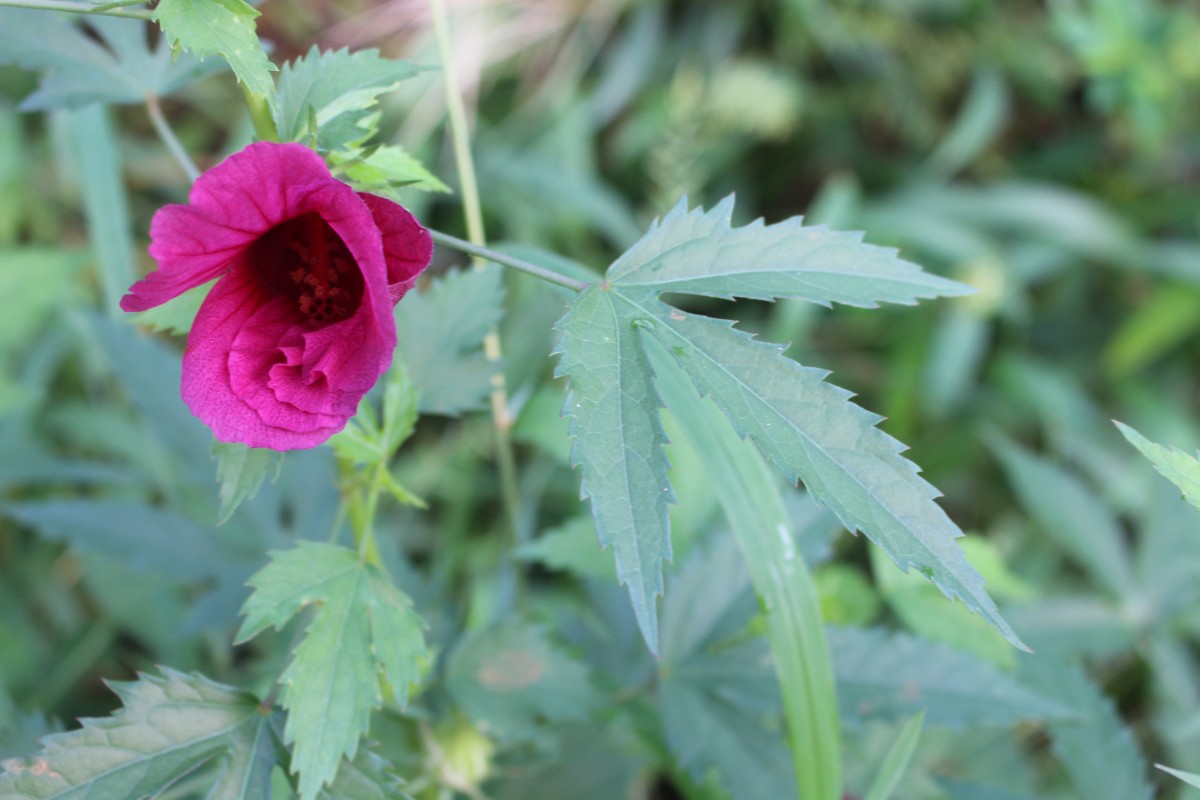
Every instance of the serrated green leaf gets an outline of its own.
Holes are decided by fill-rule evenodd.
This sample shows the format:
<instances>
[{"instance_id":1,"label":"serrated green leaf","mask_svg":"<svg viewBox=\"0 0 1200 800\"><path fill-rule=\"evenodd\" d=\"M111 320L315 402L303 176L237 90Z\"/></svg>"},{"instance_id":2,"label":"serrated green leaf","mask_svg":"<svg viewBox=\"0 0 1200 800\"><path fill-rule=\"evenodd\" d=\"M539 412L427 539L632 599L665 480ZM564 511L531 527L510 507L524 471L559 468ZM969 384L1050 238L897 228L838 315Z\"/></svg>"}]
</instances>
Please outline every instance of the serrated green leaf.
<instances>
[{"instance_id":1,"label":"serrated green leaf","mask_svg":"<svg viewBox=\"0 0 1200 800\"><path fill-rule=\"evenodd\" d=\"M219 492L220 506L218 514L218 524L225 523L241 503L254 497L264 479L269 475L274 479L278 477L283 461L283 453L262 448L253 448L237 443L213 442L213 455L217 460L216 476L221 488Z\"/></svg>"},{"instance_id":2,"label":"serrated green leaf","mask_svg":"<svg viewBox=\"0 0 1200 800\"><path fill-rule=\"evenodd\" d=\"M1170 768L1160 764L1154 764L1156 768L1173 776L1193 787L1200 788L1200 775Z\"/></svg>"},{"instance_id":3,"label":"serrated green leaf","mask_svg":"<svg viewBox=\"0 0 1200 800\"><path fill-rule=\"evenodd\" d=\"M159 306L134 314L133 318L137 323L153 330L178 335L183 335L189 332L201 305L216 281L215 280L191 289Z\"/></svg>"},{"instance_id":4,"label":"serrated green leaf","mask_svg":"<svg viewBox=\"0 0 1200 800\"><path fill-rule=\"evenodd\" d=\"M1051 695L1040 693L976 656L905 634L891 634L878 629L829 628L828 635L836 669L839 698L845 721L856 725L870 719L901 720L925 709L927 724L963 729L975 726L1006 726L1021 720L1069 717L1071 710Z\"/></svg>"},{"instance_id":5,"label":"serrated green leaf","mask_svg":"<svg viewBox=\"0 0 1200 800\"><path fill-rule=\"evenodd\" d=\"M1114 421L1123 436L1154 464L1156 470L1179 488L1183 493L1183 497L1193 506L1200 510L1200 460L1174 447L1169 447L1158 444L1146 438L1133 428L1122 423Z\"/></svg>"},{"instance_id":6,"label":"serrated green leaf","mask_svg":"<svg viewBox=\"0 0 1200 800\"><path fill-rule=\"evenodd\" d=\"M1041 529L1087 569L1092 576L1117 597L1128 597L1133 592L1134 580L1129 566L1130 560L1119 523L1101 497L1090 489L1075 475L1047 459L1035 455L1006 439L995 435L990 440L1021 503L1034 518Z\"/></svg>"},{"instance_id":7,"label":"serrated green leaf","mask_svg":"<svg viewBox=\"0 0 1200 800\"><path fill-rule=\"evenodd\" d=\"M274 116L278 132L284 141L305 141L315 138L315 148L323 152L354 150L377 131L378 113L375 109L379 96L396 88L400 82L416 75L420 70L410 62L385 59L374 49L351 52L345 49L321 53L315 44L305 56L284 66L274 98ZM315 122L317 129L311 130L311 122Z\"/></svg>"},{"instance_id":8,"label":"serrated green leaf","mask_svg":"<svg viewBox=\"0 0 1200 800\"><path fill-rule=\"evenodd\" d=\"M372 712L383 704L382 680L402 702L419 673L420 664L427 658L421 622L408 599L378 569L362 563L354 552L329 543L301 542L295 549L273 553L271 562L248 581L255 590L243 607L244 622L236 640L243 643L269 627L280 628L305 607L315 606L315 614L281 679L283 705L289 712L283 741L294 746L291 771L299 774L301 800L311 800L334 779L343 756L353 759Z\"/></svg>"},{"instance_id":9,"label":"serrated green leaf","mask_svg":"<svg viewBox=\"0 0 1200 800\"><path fill-rule=\"evenodd\" d=\"M591 685L585 667L550 642L540 628L516 623L470 632L450 653L446 674L446 689L462 709L485 733L510 741L531 736L539 720L563 721L584 719L601 704L601 697Z\"/></svg>"},{"instance_id":10,"label":"serrated green leaf","mask_svg":"<svg viewBox=\"0 0 1200 800\"><path fill-rule=\"evenodd\" d=\"M385 145L364 156L354 158L336 165L336 170L358 190L392 195L395 189L406 188L450 194L450 188L433 174L417 159L402 148L392 145Z\"/></svg>"},{"instance_id":11,"label":"serrated green leaf","mask_svg":"<svg viewBox=\"0 0 1200 800\"><path fill-rule=\"evenodd\" d=\"M260 13L243 0L160 0L153 12L153 18L161 27L164 36L172 48L186 50L201 58L218 54L227 61L237 77L254 95L270 98L274 87L270 74L276 68L268 59L260 44L256 31L255 20Z\"/></svg>"},{"instance_id":12,"label":"serrated green leaf","mask_svg":"<svg viewBox=\"0 0 1200 800\"><path fill-rule=\"evenodd\" d=\"M407 366L410 378L418 393L420 410L424 413L455 415L482 406L497 366L487 361L482 351L482 339L500 318L504 296L501 269L493 266L480 270L464 270L449 272L432 282L426 291L410 292L395 308L399 354Z\"/></svg>"},{"instance_id":13,"label":"serrated green leaf","mask_svg":"<svg viewBox=\"0 0 1200 800\"><path fill-rule=\"evenodd\" d=\"M221 758L227 759L207 797L234 800L268 797L269 775L276 753L270 741L270 714L262 711L252 695L193 674L188 676L162 667L162 676L143 675L135 682L110 684L125 706L112 717L85 719L80 730L46 737L44 750L33 756L0 762L0 797L4 800L64 800L89 797L102 798L155 797L186 775Z\"/></svg>"},{"instance_id":14,"label":"serrated green leaf","mask_svg":"<svg viewBox=\"0 0 1200 800\"><path fill-rule=\"evenodd\" d=\"M612 285L728 298L741 297L768 300L779 298L800 299L827 305L834 302L873 308L880 302L914 304L917 299L967 294L970 287L926 273L914 264L899 259L896 250L864 244L860 233L835 232L823 226L804 226L798 217L768 227L760 220L740 228L732 227L733 196L728 197L707 213L701 207L688 212L686 197L609 268L607 276Z\"/></svg>"},{"instance_id":15,"label":"serrated green leaf","mask_svg":"<svg viewBox=\"0 0 1200 800\"><path fill-rule=\"evenodd\" d=\"M919 476L918 467L900 455L905 446L875 427L880 418L849 402L851 393L825 382L826 371L805 367L783 357L779 347L754 340L725 321L683 313L649 296L613 290L614 303L623 304L626 318L635 321L643 335L653 336L669 351L703 395L711 395L740 436L751 438L789 481L802 480L812 495L834 512L849 531L862 531L903 569L914 567L932 580L950 598L959 599L998 628L1015 646L1024 647L986 593L981 579L954 540L963 533L934 501L939 493Z\"/></svg>"},{"instance_id":16,"label":"serrated green leaf","mask_svg":"<svg viewBox=\"0 0 1200 800\"><path fill-rule=\"evenodd\" d=\"M0 63L11 63L30 69L46 69L37 91L25 98L20 107L26 111L78 107L92 103L143 104L148 93L163 96L222 67L217 59L202 62L187 55L174 59L164 41L151 52L146 39L146 25L141 21L96 16L85 23L97 34L98 39L90 37L80 26L58 20L38 10L0 9Z\"/></svg>"},{"instance_id":17,"label":"serrated green leaf","mask_svg":"<svg viewBox=\"0 0 1200 800\"><path fill-rule=\"evenodd\" d=\"M658 413L662 404L655 389L649 362L631 327L633 319L617 294L600 285L580 292L556 326L560 334L557 350L562 355L555 376L568 376L568 395L562 414L571 418L569 432L572 439L571 464L582 468L581 498L589 498L601 546L613 545L619 581L628 587L639 626L652 653L658 650L655 599L662 591L661 561L671 559L667 505L675 500L667 477L666 440Z\"/></svg>"},{"instance_id":18,"label":"serrated green leaf","mask_svg":"<svg viewBox=\"0 0 1200 800\"><path fill-rule=\"evenodd\" d=\"M1094 800L1149 800L1154 793L1146 782L1147 764L1132 733L1121 721L1111 703L1081 669L1040 652L1039 657L1022 659L1021 679L1041 693L1069 706L1073 716L1047 725L1053 740L1052 750L1070 777L1078 796Z\"/></svg>"}]
</instances>

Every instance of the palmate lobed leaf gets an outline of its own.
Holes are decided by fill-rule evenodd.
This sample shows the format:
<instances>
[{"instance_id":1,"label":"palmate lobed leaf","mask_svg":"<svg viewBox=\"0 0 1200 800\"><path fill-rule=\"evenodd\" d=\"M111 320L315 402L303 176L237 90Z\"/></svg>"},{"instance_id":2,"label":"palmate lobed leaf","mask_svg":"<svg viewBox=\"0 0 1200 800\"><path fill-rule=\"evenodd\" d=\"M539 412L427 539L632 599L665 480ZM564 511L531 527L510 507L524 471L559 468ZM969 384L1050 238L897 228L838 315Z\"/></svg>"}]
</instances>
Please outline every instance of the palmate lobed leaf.
<instances>
[{"instance_id":1,"label":"palmate lobed leaf","mask_svg":"<svg viewBox=\"0 0 1200 800\"><path fill-rule=\"evenodd\" d=\"M964 293L963 285L925 274L890 251L862 244L857 236L801 227L799 221L731 228L731 199L709 212L687 212L683 202L610 267L607 281L580 292L556 327L560 334L558 374L569 378L565 415L571 417L572 463L582 467L581 496L590 499L601 545L614 544L619 579L628 586L639 625L653 651L657 640L655 597L662 591L661 562L671 555L666 505L672 500L653 373L638 336L652 336L665 346L702 394L710 395L741 436L750 436L789 481L799 480L852 531L862 531L905 569L916 567L941 589L987 619L1014 645L1023 646L983 588L983 582L954 540L963 534L934 501L940 494L919 476L917 466L901 456L904 446L875 427L880 418L849 402L851 394L823 381L827 373L785 359L778 348L731 329L731 323L683 313L659 301L658 294L666 291L766 299L780 297L871 306L882 300L910 303L921 297Z\"/></svg>"},{"instance_id":2,"label":"palmate lobed leaf","mask_svg":"<svg viewBox=\"0 0 1200 800\"><path fill-rule=\"evenodd\" d=\"M161 26L163 34L174 50L186 50L201 58L218 54L227 61L237 77L253 94L266 98L271 96L273 88L270 72L276 69L264 52L257 36L255 21L260 13L243 0L160 0L153 12L153 18Z\"/></svg>"},{"instance_id":3,"label":"palmate lobed leaf","mask_svg":"<svg viewBox=\"0 0 1200 800\"><path fill-rule=\"evenodd\" d=\"M28 800L155 797L183 777L208 764L219 765L208 797L235 800L269 797L271 772L282 751L274 735L275 716L262 710L252 695L193 674L188 675L163 668L161 676L141 675L138 681L110 684L125 706L110 718L84 719L82 729L46 737L44 750L30 757L0 762L0 800Z\"/></svg>"},{"instance_id":4,"label":"palmate lobed leaf","mask_svg":"<svg viewBox=\"0 0 1200 800\"><path fill-rule=\"evenodd\" d=\"M361 737L366 731L371 711L380 707L383 699L382 679L402 702L409 686L418 678L420 666L427 658L421 621L408 600L378 569L362 563L354 552L333 544L305 541L294 549L275 553L270 564L254 575L249 582L255 590L242 609L246 618L236 640L243 643L269 627L280 628L305 607L315 606L317 611L280 682L284 688L280 700L289 713L283 741L294 746L291 769L299 775L301 800L312 800L335 777L343 757L354 759Z\"/></svg>"}]
</instances>

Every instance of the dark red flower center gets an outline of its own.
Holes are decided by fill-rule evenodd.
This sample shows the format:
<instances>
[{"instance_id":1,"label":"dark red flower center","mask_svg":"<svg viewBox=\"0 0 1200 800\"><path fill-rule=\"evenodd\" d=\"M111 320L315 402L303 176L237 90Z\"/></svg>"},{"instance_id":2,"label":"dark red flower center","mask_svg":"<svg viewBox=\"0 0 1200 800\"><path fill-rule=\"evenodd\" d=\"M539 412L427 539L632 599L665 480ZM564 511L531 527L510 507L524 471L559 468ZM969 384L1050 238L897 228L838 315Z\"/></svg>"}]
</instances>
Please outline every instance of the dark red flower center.
<instances>
[{"instance_id":1,"label":"dark red flower center","mask_svg":"<svg viewBox=\"0 0 1200 800\"><path fill-rule=\"evenodd\" d=\"M249 250L249 266L272 294L284 296L294 302L297 313L315 328L344 320L353 315L361 302L364 286L361 272L345 243L318 213L308 213L276 225L256 240Z\"/></svg>"}]
</instances>

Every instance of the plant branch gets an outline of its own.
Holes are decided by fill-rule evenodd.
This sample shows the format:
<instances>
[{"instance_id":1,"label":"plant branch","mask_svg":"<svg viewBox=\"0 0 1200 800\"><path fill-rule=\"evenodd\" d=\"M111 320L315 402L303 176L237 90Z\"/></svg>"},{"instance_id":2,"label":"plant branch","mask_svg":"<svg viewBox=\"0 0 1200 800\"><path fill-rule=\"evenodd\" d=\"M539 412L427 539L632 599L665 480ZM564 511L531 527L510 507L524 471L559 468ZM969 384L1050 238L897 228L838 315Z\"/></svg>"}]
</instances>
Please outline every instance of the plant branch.
<instances>
[{"instance_id":1,"label":"plant branch","mask_svg":"<svg viewBox=\"0 0 1200 800\"><path fill-rule=\"evenodd\" d=\"M179 164L183 171L191 182L195 182L199 176L200 172L171 129L161 110L157 95L148 92L145 100L147 111L155 130L169 151Z\"/></svg>"},{"instance_id":2,"label":"plant branch","mask_svg":"<svg viewBox=\"0 0 1200 800\"><path fill-rule=\"evenodd\" d=\"M435 230L430 230L431 237L436 242L460 251L477 258L484 259L533 276L554 284L578 291L586 289L590 284L489 248L478 246L467 241Z\"/></svg>"},{"instance_id":3,"label":"plant branch","mask_svg":"<svg viewBox=\"0 0 1200 800\"><path fill-rule=\"evenodd\" d=\"M144 20L152 20L152 12L143 10L129 10L119 7L115 7L111 4L96 6L81 2L70 2L66 0L0 0L0 6L6 6L31 9L57 11L82 14L94 14Z\"/></svg>"},{"instance_id":4,"label":"plant branch","mask_svg":"<svg viewBox=\"0 0 1200 800\"><path fill-rule=\"evenodd\" d=\"M459 85L448 20L443 0L428 0L442 72L448 119L455 160L460 180L465 220L470 245L482 249L486 244L482 213L470 144L470 133ZM486 360L497 367L492 379L491 405L502 499L515 547L520 534L519 489L516 474L516 464L510 434L513 421L509 412L504 373L499 367L502 351L498 328L493 328L483 339ZM476 252L473 260L476 269L485 268L484 257Z\"/></svg>"}]
</instances>

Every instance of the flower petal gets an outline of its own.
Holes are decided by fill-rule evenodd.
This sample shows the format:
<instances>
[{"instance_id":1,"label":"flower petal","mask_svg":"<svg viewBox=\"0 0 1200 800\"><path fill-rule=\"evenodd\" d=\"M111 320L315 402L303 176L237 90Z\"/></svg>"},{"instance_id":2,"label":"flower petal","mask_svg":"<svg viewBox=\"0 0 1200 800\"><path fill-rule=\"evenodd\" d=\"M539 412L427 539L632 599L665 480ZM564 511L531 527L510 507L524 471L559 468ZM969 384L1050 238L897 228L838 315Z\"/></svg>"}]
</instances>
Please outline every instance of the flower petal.
<instances>
[{"instance_id":1,"label":"flower petal","mask_svg":"<svg viewBox=\"0 0 1200 800\"><path fill-rule=\"evenodd\" d=\"M391 200L366 193L359 193L359 197L366 203L382 236L384 255L386 261L389 296L393 304L397 303L414 284L421 272L429 265L433 250L433 243L429 233L406 209Z\"/></svg>"}]
</instances>

